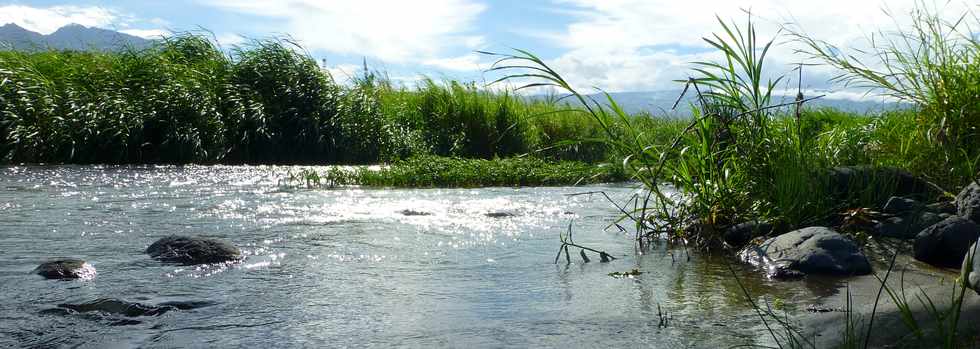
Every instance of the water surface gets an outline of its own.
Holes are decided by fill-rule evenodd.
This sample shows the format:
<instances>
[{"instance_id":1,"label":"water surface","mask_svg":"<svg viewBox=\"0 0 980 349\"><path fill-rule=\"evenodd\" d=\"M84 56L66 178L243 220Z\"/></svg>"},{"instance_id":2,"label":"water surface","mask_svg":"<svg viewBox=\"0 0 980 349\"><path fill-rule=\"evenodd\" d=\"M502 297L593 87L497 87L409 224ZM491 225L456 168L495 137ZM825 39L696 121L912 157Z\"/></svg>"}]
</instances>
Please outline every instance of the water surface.
<instances>
[{"instance_id":1,"label":"water surface","mask_svg":"<svg viewBox=\"0 0 980 349\"><path fill-rule=\"evenodd\" d=\"M628 184L582 187L390 190L354 189L306 190L279 185L290 167L96 167L0 167L0 346L163 347L398 346L421 347L728 347L741 344L772 344L728 269L728 259L660 246L638 252L629 234L606 228L617 216L617 210L599 195L570 197L566 194L601 190L620 200L630 197L638 189ZM170 234L201 235L229 240L243 248L247 259L231 266L181 267L152 261L142 252L153 240ZM204 307L128 319L112 314L54 314L47 311L62 303L80 303L103 297L141 303L202 302ZM770 283L745 266L735 265L735 271L757 299L779 300L792 312L833 289L814 282ZM55 256L87 259L99 271L96 279L85 281L49 281L29 273L37 264ZM553 264L559 235L572 221L577 243L610 252L619 258L611 263L591 263ZM612 278L609 273L637 269L645 273L633 278ZM485 214L504 211L513 215L495 219ZM403 210L430 213L424 216L405 216ZM663 328L660 313L671 319Z\"/></svg>"}]
</instances>

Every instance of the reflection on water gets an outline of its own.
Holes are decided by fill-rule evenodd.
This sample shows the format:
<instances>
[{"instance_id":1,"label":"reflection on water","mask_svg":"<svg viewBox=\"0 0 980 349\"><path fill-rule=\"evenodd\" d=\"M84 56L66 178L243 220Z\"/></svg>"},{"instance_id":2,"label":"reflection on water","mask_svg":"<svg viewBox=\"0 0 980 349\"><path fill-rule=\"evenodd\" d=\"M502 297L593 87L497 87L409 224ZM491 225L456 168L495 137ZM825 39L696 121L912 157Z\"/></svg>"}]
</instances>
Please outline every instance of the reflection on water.
<instances>
[{"instance_id":1,"label":"reflection on water","mask_svg":"<svg viewBox=\"0 0 980 349\"><path fill-rule=\"evenodd\" d=\"M0 167L0 346L124 346L158 347L191 346L462 346L473 347L586 346L633 347L724 346L768 343L763 328L747 305L724 257L711 257L658 245L638 254L627 234L602 229L616 217L616 210L598 196L566 196L572 193L603 190L615 198L628 198L636 189L626 185L584 187L393 190L344 189L308 190L281 187L277 184L290 167L70 167ZM232 266L172 266L151 261L141 251L155 239L170 234L206 235L230 240L244 249L246 261ZM110 314L53 314L47 310L64 303L82 303L105 298L148 304L175 302L207 302L210 306L121 321ZM783 299L790 310L807 305L824 288L802 282L772 284L737 264L734 268L753 294ZM99 272L94 281L49 282L28 273L41 261L57 256L87 259ZM577 242L613 253L620 258L610 263L552 264L559 234L573 220ZM611 278L608 273L637 268L645 273L634 278ZM658 328L658 304L672 317L669 327Z\"/></svg>"}]
</instances>

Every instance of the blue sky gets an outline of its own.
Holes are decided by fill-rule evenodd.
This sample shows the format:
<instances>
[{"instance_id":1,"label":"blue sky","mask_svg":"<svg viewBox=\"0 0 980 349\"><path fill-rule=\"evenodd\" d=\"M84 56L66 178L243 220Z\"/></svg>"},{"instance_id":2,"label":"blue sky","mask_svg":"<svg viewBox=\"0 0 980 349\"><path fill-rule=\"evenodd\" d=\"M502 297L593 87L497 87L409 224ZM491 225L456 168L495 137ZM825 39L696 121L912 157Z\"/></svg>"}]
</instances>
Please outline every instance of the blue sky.
<instances>
[{"instance_id":1,"label":"blue sky","mask_svg":"<svg viewBox=\"0 0 980 349\"><path fill-rule=\"evenodd\" d=\"M599 87L612 91L647 91L677 88L671 80L686 77L690 61L718 58L700 38L719 29L714 16L745 21L744 9L751 9L758 23L761 37L772 37L786 22L816 37L844 47L866 48L868 32L895 24L886 13L906 14L918 0L685 0L424 0L402 1L372 0L181 0L159 1L76 1L40 0L0 2L0 24L13 22L29 29L47 34L70 22L122 31L146 37L201 28L209 29L225 47L244 43L246 39L288 34L300 41L315 58L326 60L328 68L339 78L356 71L364 58L372 68L383 70L396 80L411 81L422 75L480 81L491 59L473 52L477 50L504 51L511 47L528 49L545 59L578 87ZM784 35L771 57L772 72L787 72L802 59ZM826 81L834 72L821 68L812 68L805 84L815 89L832 88ZM950 14L961 13L963 8L977 9L976 0L928 5Z\"/></svg>"}]
</instances>

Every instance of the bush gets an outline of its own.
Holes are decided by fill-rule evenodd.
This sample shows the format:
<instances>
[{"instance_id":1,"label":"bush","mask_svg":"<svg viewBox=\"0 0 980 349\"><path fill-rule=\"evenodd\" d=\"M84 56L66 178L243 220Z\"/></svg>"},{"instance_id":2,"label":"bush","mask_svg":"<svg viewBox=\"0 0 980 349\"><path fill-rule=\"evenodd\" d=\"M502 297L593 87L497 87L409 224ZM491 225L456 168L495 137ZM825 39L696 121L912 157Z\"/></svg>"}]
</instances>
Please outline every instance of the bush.
<instances>
[{"instance_id":1,"label":"bush","mask_svg":"<svg viewBox=\"0 0 980 349\"><path fill-rule=\"evenodd\" d=\"M331 143L331 137L337 112L336 107L340 92L329 76L323 73L312 58L299 53L284 40L254 42L248 47L235 49L236 62L231 73L230 82L254 95L257 101L263 108L265 137L254 139L255 143L248 148L252 151L245 156L251 160L265 162L311 162L339 157Z\"/></svg>"}]
</instances>

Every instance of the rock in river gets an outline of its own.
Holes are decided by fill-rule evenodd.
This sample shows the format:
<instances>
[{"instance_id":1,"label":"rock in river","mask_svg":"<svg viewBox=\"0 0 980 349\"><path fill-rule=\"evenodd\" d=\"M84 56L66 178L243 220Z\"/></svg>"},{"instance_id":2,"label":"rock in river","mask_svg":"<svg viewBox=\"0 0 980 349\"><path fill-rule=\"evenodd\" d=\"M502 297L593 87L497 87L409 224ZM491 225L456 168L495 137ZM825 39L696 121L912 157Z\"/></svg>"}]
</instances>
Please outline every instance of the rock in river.
<instances>
[{"instance_id":1,"label":"rock in river","mask_svg":"<svg viewBox=\"0 0 980 349\"><path fill-rule=\"evenodd\" d=\"M54 260L43 263L33 270L33 272L48 279L92 279L96 274L96 270L92 265L83 260L70 258Z\"/></svg>"},{"instance_id":2,"label":"rock in river","mask_svg":"<svg viewBox=\"0 0 980 349\"><path fill-rule=\"evenodd\" d=\"M974 221L975 222L980 223L980 184L973 182L962 190L956 197L957 213L963 217Z\"/></svg>"},{"instance_id":3,"label":"rock in river","mask_svg":"<svg viewBox=\"0 0 980 349\"><path fill-rule=\"evenodd\" d=\"M405 209L397 212L405 216L430 216L433 214L432 213L424 211L420 211L411 209Z\"/></svg>"},{"instance_id":4,"label":"rock in river","mask_svg":"<svg viewBox=\"0 0 980 349\"><path fill-rule=\"evenodd\" d=\"M516 216L514 213L502 211L496 211L494 212L488 212L484 214L486 217L493 218L507 218Z\"/></svg>"},{"instance_id":5,"label":"rock in river","mask_svg":"<svg viewBox=\"0 0 980 349\"><path fill-rule=\"evenodd\" d=\"M109 298L103 298L83 303L73 304L59 304L58 307L62 313L86 313L95 312L107 314L119 315L127 317L152 316L158 316L170 311L179 310L188 310L208 306L213 303L207 302L167 302L156 305L145 304ZM52 309L46 312L55 313L60 311Z\"/></svg>"},{"instance_id":6,"label":"rock in river","mask_svg":"<svg viewBox=\"0 0 980 349\"><path fill-rule=\"evenodd\" d=\"M746 262L759 266L765 267L770 277L791 276L803 274L862 275L871 273L871 267L867 259L854 242L829 228L823 227L809 227L789 232L767 240L760 245L749 246L739 252L739 257Z\"/></svg>"},{"instance_id":7,"label":"rock in river","mask_svg":"<svg viewBox=\"0 0 980 349\"><path fill-rule=\"evenodd\" d=\"M954 268L960 266L971 244L975 242L980 234L980 226L970 220L958 216L954 216L939 222L927 228L918 234L914 243L914 257L918 260L937 266Z\"/></svg>"},{"instance_id":8,"label":"rock in river","mask_svg":"<svg viewBox=\"0 0 980 349\"><path fill-rule=\"evenodd\" d=\"M153 258L161 261L189 265L216 263L238 260L242 258L241 251L231 243L216 239L199 237L169 236L159 239L146 249L146 253Z\"/></svg>"}]
</instances>

